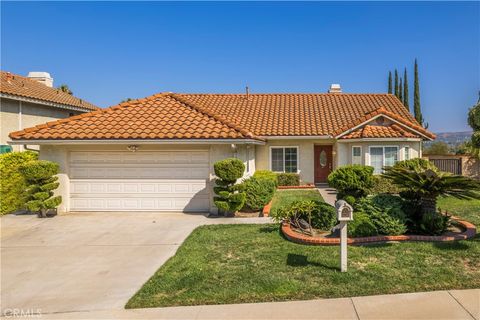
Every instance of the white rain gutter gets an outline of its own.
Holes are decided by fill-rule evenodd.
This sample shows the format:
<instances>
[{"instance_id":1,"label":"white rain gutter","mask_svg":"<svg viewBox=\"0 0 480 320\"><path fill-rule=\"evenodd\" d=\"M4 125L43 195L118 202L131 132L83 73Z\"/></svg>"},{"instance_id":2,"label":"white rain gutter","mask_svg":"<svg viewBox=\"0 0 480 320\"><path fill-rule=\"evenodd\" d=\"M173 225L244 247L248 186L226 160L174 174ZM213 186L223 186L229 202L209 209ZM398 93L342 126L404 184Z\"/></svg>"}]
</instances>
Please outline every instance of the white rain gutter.
<instances>
[{"instance_id":1,"label":"white rain gutter","mask_svg":"<svg viewBox=\"0 0 480 320\"><path fill-rule=\"evenodd\" d=\"M24 144L33 145L80 145L103 144L132 144L144 145L151 144L155 145L162 144L170 144L174 143L177 144L247 144L264 145L266 142L253 139L167 139L159 140L152 139L148 140L134 139L93 139L91 140L16 140L8 141L8 144L13 145L26 145Z\"/></svg>"}]
</instances>

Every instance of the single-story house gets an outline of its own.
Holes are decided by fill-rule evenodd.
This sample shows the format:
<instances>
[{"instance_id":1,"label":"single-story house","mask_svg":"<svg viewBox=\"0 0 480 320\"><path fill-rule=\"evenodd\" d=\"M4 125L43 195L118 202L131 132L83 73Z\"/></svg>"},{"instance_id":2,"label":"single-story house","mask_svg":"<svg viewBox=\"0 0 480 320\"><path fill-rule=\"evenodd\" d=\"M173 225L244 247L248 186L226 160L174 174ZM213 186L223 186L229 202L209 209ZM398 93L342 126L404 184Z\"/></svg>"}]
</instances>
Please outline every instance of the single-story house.
<instances>
[{"instance_id":1,"label":"single-story house","mask_svg":"<svg viewBox=\"0 0 480 320\"><path fill-rule=\"evenodd\" d=\"M88 102L61 90L53 87L53 79L48 72L30 72L27 77L8 72L0 71L0 153L11 151L11 146L7 144L9 132L17 131L50 121L64 118L99 109L98 107ZM13 151L23 151L23 145L15 145Z\"/></svg>"},{"instance_id":2,"label":"single-story house","mask_svg":"<svg viewBox=\"0 0 480 320\"><path fill-rule=\"evenodd\" d=\"M384 165L392 165L397 161L421 156L422 140L433 140L435 136L420 125L397 98L390 94L350 94L341 92L317 94L249 94L245 94L195 94L161 93L142 99L122 103L116 106L50 122L9 134L12 144L41 145L40 158L54 161L60 164L60 186L57 192L64 197L60 211L216 211L212 200L213 164L218 160L235 156L245 162L247 176L258 170L272 170L278 172L297 172L304 183L325 183L330 172L337 167L348 164L372 165L378 174Z\"/></svg>"}]
</instances>

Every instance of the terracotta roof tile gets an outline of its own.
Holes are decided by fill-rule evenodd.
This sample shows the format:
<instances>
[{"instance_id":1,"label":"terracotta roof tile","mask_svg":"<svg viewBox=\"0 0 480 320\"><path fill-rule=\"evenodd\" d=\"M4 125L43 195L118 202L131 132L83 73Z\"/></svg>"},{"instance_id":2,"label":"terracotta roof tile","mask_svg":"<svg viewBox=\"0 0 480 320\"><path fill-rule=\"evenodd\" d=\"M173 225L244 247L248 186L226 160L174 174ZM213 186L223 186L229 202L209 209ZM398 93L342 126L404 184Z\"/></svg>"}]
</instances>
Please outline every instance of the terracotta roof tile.
<instances>
[{"instance_id":1,"label":"terracotta roof tile","mask_svg":"<svg viewBox=\"0 0 480 320\"><path fill-rule=\"evenodd\" d=\"M65 139L69 140L82 139L198 139L226 138L231 139L256 138L222 121L193 107L185 105L170 94L156 95L149 98L133 101L110 108L83 114L59 121L54 121L9 134L12 139ZM188 124L183 120L188 118ZM150 128L147 132L146 127Z\"/></svg>"},{"instance_id":2,"label":"terracotta roof tile","mask_svg":"<svg viewBox=\"0 0 480 320\"><path fill-rule=\"evenodd\" d=\"M435 138L433 134L421 127L398 99L390 94L251 94L247 97L241 94L181 94L165 93L125 103L106 109L79 115L47 124L48 127L37 127L9 134L12 139L33 139L33 133L39 134L42 139L83 139L87 133L90 139L165 139L173 138L178 139L212 139L225 138L234 139L297 135L302 136L330 136L335 137L381 114L386 116L430 138ZM398 129L391 132L379 132L375 134L397 134Z\"/></svg>"},{"instance_id":3,"label":"terracotta roof tile","mask_svg":"<svg viewBox=\"0 0 480 320\"><path fill-rule=\"evenodd\" d=\"M64 92L55 88L52 88L29 78L7 72L1 71L0 92L6 94L23 97L35 99L58 104L80 108L86 111L97 110L98 107L86 101Z\"/></svg>"}]
</instances>

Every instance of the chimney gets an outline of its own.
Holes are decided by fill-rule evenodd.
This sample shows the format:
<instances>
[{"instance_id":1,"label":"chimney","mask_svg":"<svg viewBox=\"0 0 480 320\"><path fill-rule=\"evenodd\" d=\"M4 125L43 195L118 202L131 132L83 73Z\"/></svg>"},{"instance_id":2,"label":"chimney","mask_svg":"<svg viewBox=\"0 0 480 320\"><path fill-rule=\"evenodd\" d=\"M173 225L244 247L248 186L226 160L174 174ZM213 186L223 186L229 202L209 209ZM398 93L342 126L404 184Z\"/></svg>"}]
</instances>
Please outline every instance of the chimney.
<instances>
[{"instance_id":1,"label":"chimney","mask_svg":"<svg viewBox=\"0 0 480 320\"><path fill-rule=\"evenodd\" d=\"M49 87L53 87L53 79L48 72L29 72L27 77L31 79L41 83Z\"/></svg>"},{"instance_id":2,"label":"chimney","mask_svg":"<svg viewBox=\"0 0 480 320\"><path fill-rule=\"evenodd\" d=\"M342 93L342 89L340 85L341 84L331 84L330 89L329 88L328 93Z\"/></svg>"}]
</instances>

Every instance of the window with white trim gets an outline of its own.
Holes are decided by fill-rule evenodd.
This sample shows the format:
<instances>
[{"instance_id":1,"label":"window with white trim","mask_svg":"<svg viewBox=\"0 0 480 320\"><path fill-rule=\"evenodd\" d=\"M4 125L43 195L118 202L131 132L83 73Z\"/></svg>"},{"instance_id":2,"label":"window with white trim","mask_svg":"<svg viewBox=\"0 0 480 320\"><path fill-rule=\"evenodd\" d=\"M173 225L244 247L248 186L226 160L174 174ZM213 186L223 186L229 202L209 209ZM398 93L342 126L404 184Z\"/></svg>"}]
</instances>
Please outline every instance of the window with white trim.
<instances>
[{"instance_id":1,"label":"window with white trim","mask_svg":"<svg viewBox=\"0 0 480 320\"><path fill-rule=\"evenodd\" d=\"M298 170L298 147L271 147L271 170L275 172L292 172L296 173Z\"/></svg>"},{"instance_id":2,"label":"window with white trim","mask_svg":"<svg viewBox=\"0 0 480 320\"><path fill-rule=\"evenodd\" d=\"M352 164L362 164L362 150L361 146L353 146L352 149Z\"/></svg>"},{"instance_id":3,"label":"window with white trim","mask_svg":"<svg viewBox=\"0 0 480 320\"><path fill-rule=\"evenodd\" d=\"M410 148L407 146L405 146L404 149L404 160L410 160Z\"/></svg>"},{"instance_id":4,"label":"window with white trim","mask_svg":"<svg viewBox=\"0 0 480 320\"><path fill-rule=\"evenodd\" d=\"M370 164L374 169L374 174L381 174L383 171L383 167L388 166L393 166L398 160L398 146L370 146Z\"/></svg>"}]
</instances>

